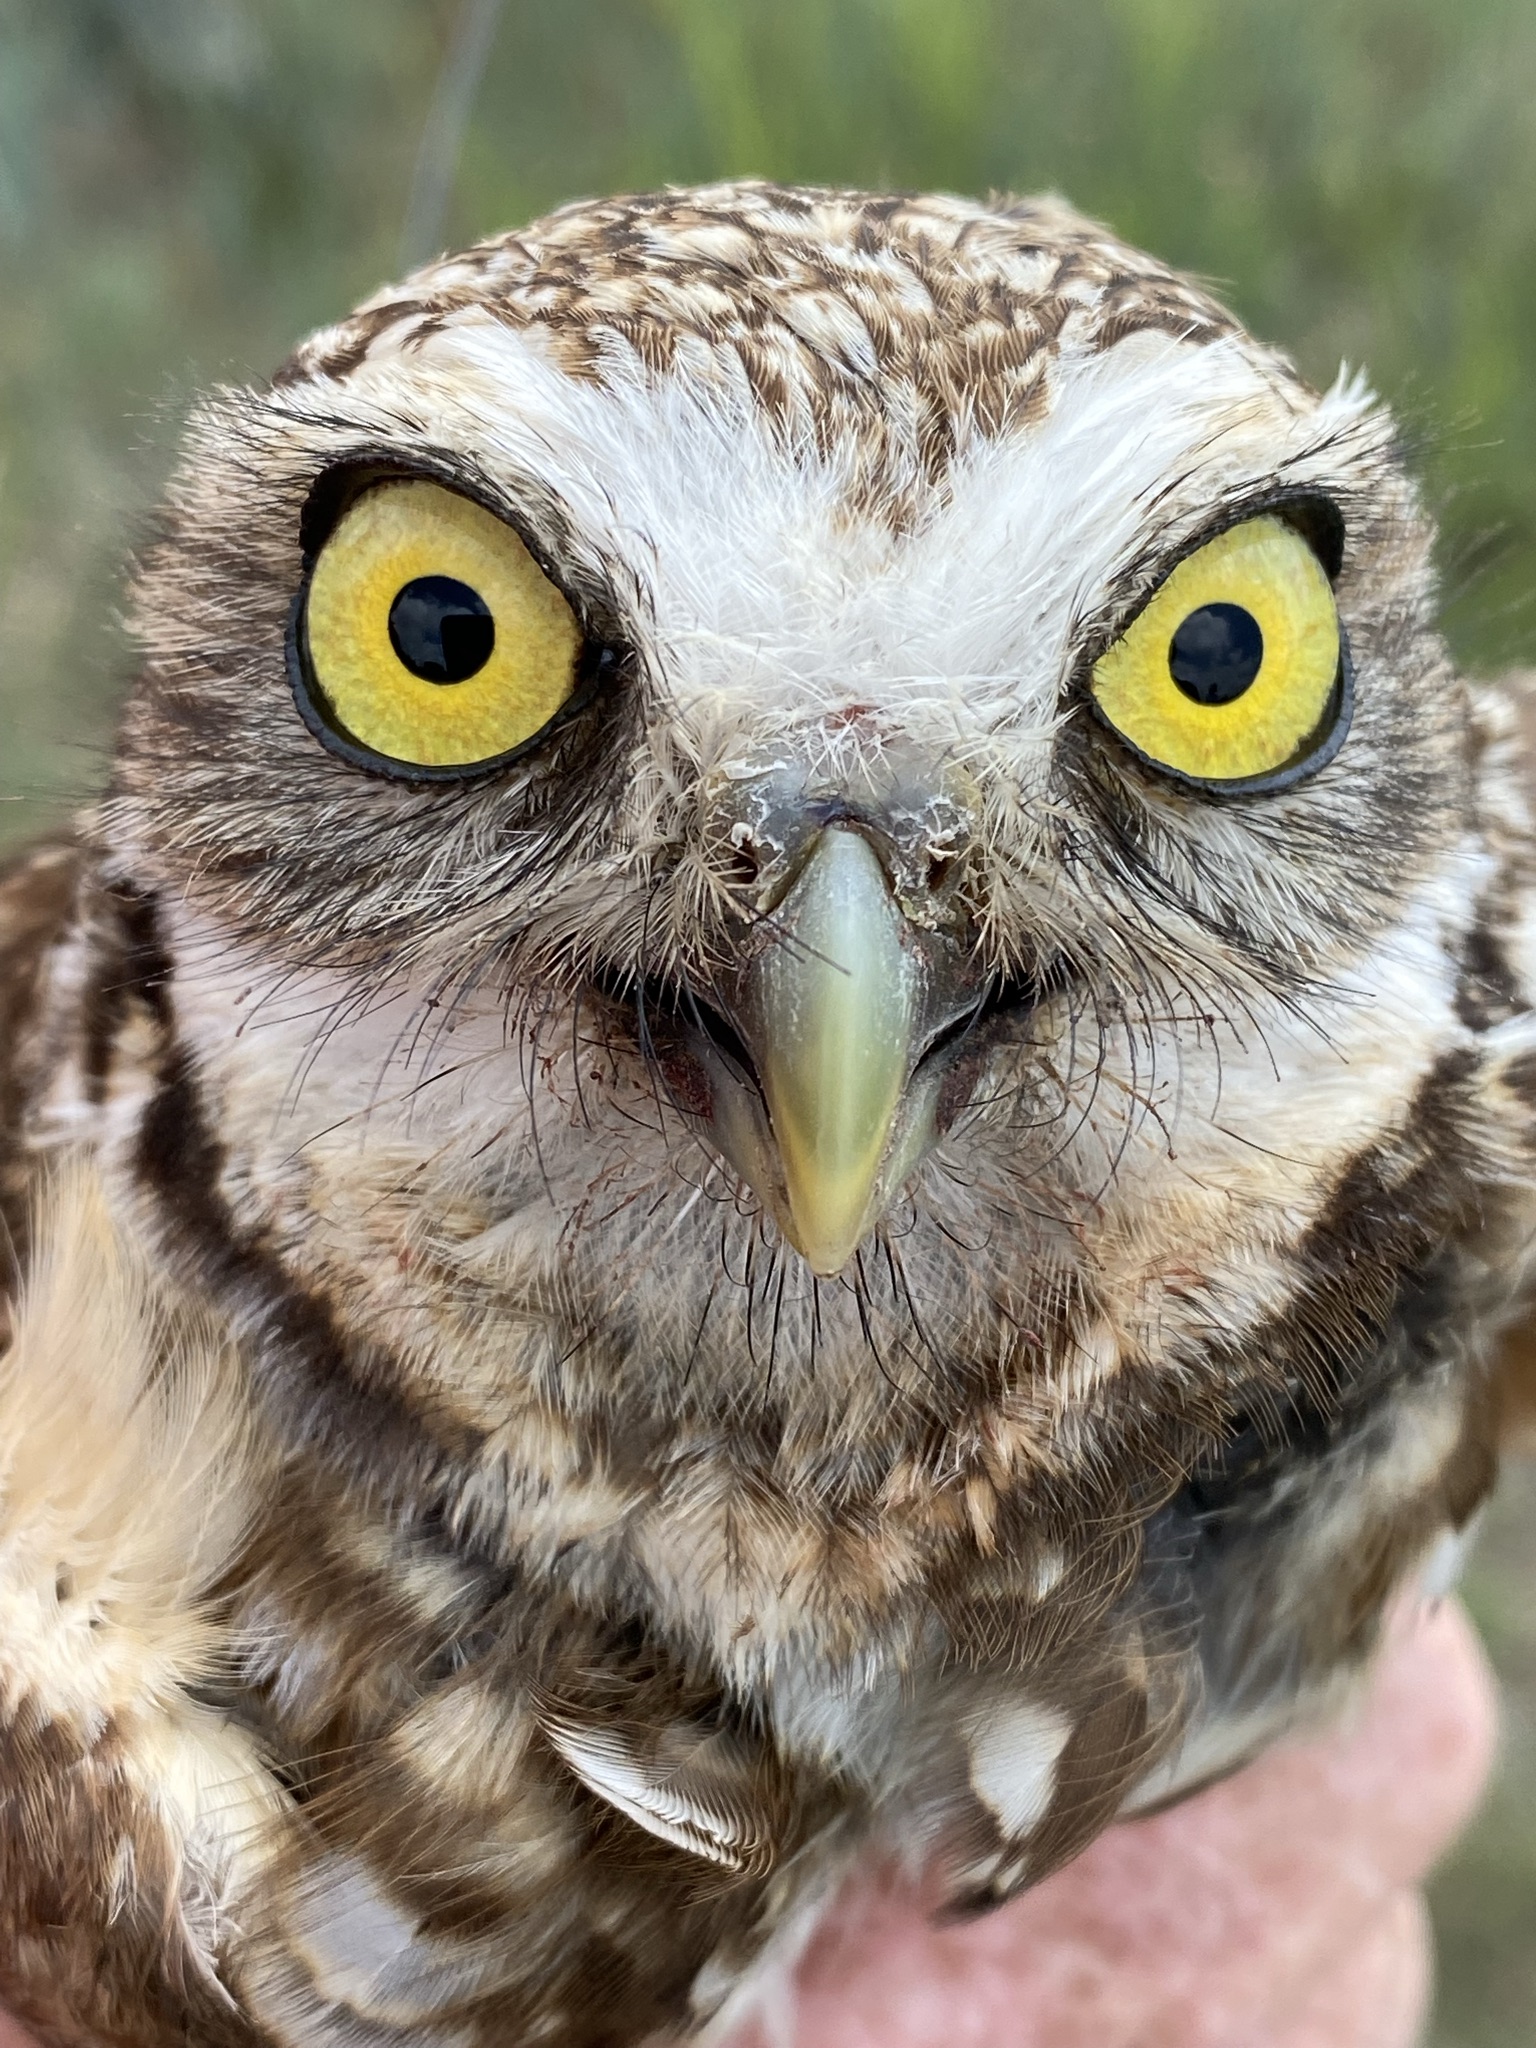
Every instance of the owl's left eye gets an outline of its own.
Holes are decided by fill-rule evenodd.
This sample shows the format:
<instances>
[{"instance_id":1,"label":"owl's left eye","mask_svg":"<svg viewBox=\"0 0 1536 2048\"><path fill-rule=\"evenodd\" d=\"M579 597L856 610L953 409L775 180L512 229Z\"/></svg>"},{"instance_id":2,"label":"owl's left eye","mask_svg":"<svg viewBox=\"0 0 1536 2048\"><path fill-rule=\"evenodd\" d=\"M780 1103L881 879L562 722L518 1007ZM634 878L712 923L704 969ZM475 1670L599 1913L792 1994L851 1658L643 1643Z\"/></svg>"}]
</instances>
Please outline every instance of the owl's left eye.
<instances>
[{"instance_id":1,"label":"owl's left eye","mask_svg":"<svg viewBox=\"0 0 1536 2048\"><path fill-rule=\"evenodd\" d=\"M1092 700L1103 719L1148 763L1185 781L1236 790L1274 788L1321 763L1341 738L1347 711L1340 625L1329 579L1318 557L1299 532L1278 517L1266 515L1241 522L1198 549L1174 569L1119 640L1096 661L1091 680Z\"/></svg>"},{"instance_id":2,"label":"owl's left eye","mask_svg":"<svg viewBox=\"0 0 1536 2048\"><path fill-rule=\"evenodd\" d=\"M569 605L510 526L476 502L426 479L397 479L375 485L354 499L326 541L314 565L298 623L294 684L300 710L317 737L360 764L384 772L442 777L481 771L516 753L543 732L574 694L584 635Z\"/></svg>"}]
</instances>

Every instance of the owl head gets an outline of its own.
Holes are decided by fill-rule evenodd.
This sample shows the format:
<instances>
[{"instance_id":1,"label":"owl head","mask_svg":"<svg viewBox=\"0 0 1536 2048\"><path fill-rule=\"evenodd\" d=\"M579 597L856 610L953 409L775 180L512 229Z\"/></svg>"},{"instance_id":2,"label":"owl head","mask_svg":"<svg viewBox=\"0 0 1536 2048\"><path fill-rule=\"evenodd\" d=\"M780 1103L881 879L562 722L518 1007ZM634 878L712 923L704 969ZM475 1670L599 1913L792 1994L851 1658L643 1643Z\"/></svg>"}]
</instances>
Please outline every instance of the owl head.
<instances>
[{"instance_id":1,"label":"owl head","mask_svg":"<svg viewBox=\"0 0 1536 2048\"><path fill-rule=\"evenodd\" d=\"M1047 1358L1078 1393L1130 1357L1202 1361L1272 1316L1344 1158L1393 1125L1440 1051L1453 991L1444 934L1465 893L1468 772L1458 691L1430 619L1429 533L1381 410L1347 376L1320 397L1198 287L1052 200L995 204L737 184L576 206L428 267L305 343L265 389L221 392L202 406L133 602L144 667L126 714L106 815L115 868L160 906L191 1058L226 1107L226 1193L253 1218L273 1215L308 1173L328 1257L364 1264L377 1212L453 1271L441 1297L603 1316L634 1372L682 1388L703 1346L717 1383L820 1370L827 1400L858 1407L879 1366L916 1401ZM338 1190L353 1171L372 1189L338 1217Z\"/></svg>"}]
</instances>

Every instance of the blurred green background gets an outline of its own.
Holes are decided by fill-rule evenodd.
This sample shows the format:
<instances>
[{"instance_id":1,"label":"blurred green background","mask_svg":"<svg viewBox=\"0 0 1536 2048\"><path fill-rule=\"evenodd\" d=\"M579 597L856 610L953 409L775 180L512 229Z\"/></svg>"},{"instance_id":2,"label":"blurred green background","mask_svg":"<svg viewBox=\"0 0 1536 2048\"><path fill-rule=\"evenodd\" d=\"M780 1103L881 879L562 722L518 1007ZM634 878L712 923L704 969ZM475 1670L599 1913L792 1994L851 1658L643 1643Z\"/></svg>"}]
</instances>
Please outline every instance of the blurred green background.
<instances>
[{"instance_id":1,"label":"blurred green background","mask_svg":"<svg viewBox=\"0 0 1536 2048\"><path fill-rule=\"evenodd\" d=\"M296 337L416 258L586 193L736 173L983 192L1053 187L1165 257L1213 278L1247 321L1325 381L1343 358L1365 365L1393 403L1443 522L1447 626L1461 655L1479 667L1536 658L1536 0L503 0L0 0L0 841L15 840L94 788L127 658L113 615L119 568L162 478L188 396L206 381L264 375ZM1495 1510L1470 1595L1510 1692L1505 1765L1482 1822L1436 1883L1443 1981L1435 2048L1520 2048L1536 2034L1536 1476L1517 1469Z\"/></svg>"}]
</instances>

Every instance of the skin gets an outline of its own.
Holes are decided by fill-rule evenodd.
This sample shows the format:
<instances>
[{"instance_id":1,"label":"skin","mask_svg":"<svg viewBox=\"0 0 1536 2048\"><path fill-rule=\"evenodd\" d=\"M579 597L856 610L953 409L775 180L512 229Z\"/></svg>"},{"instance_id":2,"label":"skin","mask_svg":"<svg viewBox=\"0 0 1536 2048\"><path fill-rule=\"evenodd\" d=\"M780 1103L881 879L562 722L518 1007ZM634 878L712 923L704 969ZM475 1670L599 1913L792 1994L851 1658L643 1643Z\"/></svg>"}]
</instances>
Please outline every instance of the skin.
<instances>
[{"instance_id":1,"label":"skin","mask_svg":"<svg viewBox=\"0 0 1536 2048\"><path fill-rule=\"evenodd\" d=\"M881 2048L1244 2048L1411 2048L1423 2019L1429 1985L1429 1933L1419 1882L1474 1807L1492 1760L1496 1715L1492 1674L1461 1609L1450 1602L1399 1621L1366 1695L1345 1722L1308 1742L1292 1742L1171 1811L1112 1830L1059 1875L998 1912L960 1926L936 1926L910 1888L865 1886L842 1902L803 1960L794 1989L793 2036L773 2023L789 2017L788 2000L723 2048ZM0 2048L39 2048L32 2035L0 2011Z\"/></svg>"}]
</instances>

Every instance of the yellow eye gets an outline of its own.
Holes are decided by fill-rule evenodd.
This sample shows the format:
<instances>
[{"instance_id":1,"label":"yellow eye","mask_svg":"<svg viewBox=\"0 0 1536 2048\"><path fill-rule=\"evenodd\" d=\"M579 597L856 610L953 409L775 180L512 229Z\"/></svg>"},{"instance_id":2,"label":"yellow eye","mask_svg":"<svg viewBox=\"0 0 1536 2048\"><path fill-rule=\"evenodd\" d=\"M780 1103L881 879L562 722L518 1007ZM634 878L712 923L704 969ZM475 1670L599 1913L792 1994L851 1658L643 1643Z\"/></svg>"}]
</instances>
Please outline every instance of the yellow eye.
<instances>
[{"instance_id":1,"label":"yellow eye","mask_svg":"<svg viewBox=\"0 0 1536 2048\"><path fill-rule=\"evenodd\" d=\"M1102 716L1148 763L1199 782L1249 784L1322 759L1328 738L1340 740L1347 707L1341 687L1341 633L1328 576L1299 532L1269 514L1230 528L1180 563L1092 671L1092 696Z\"/></svg>"},{"instance_id":2,"label":"yellow eye","mask_svg":"<svg viewBox=\"0 0 1536 2048\"><path fill-rule=\"evenodd\" d=\"M435 483L417 479L376 484L349 507L322 548L312 573L303 612L299 707L320 737L383 763L444 773L481 766L518 748L541 731L574 693L583 634L569 606L510 527L480 505Z\"/></svg>"}]
</instances>

